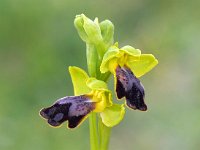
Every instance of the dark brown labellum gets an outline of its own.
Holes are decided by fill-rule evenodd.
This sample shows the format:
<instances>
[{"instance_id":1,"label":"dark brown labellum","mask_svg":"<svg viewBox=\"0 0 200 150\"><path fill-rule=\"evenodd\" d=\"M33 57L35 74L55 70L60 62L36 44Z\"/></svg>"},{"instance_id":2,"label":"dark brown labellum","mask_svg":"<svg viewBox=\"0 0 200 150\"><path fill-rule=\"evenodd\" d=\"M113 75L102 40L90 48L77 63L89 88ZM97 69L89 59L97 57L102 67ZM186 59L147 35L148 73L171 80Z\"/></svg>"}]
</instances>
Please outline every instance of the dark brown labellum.
<instances>
[{"instance_id":1,"label":"dark brown labellum","mask_svg":"<svg viewBox=\"0 0 200 150\"><path fill-rule=\"evenodd\" d=\"M142 111L146 111L147 109L147 107L145 103L144 104L144 99L145 95L144 88L140 81L133 73L128 67L122 67L118 66L116 69L116 79L117 77L116 85L116 89L117 97L120 99L124 97L126 98L126 102L127 106L133 109L138 109Z\"/></svg>"},{"instance_id":2,"label":"dark brown labellum","mask_svg":"<svg viewBox=\"0 0 200 150\"><path fill-rule=\"evenodd\" d=\"M94 109L95 105L95 103L90 100L90 99L83 95L81 96L71 96L62 98L56 101L52 106L45 108L44 108L40 111L40 115L44 118L48 120L46 121L52 126L57 127L55 126L60 126L63 122L68 121L68 127L71 128L75 128L84 118L89 113Z\"/></svg>"}]
</instances>

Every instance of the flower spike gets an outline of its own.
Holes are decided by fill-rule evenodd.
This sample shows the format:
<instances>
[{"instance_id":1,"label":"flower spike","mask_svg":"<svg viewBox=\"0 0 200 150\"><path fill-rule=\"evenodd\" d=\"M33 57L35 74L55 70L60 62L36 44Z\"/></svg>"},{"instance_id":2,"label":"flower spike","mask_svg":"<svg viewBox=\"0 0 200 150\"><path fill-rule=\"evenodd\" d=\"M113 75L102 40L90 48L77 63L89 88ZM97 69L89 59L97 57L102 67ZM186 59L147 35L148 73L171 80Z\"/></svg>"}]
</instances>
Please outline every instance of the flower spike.
<instances>
[{"instance_id":1,"label":"flower spike","mask_svg":"<svg viewBox=\"0 0 200 150\"><path fill-rule=\"evenodd\" d=\"M145 96L145 92L144 87L138 78L142 76L151 70L158 64L158 60L151 54L142 54L140 50L128 45L121 48L118 47L118 42L114 42L114 26L112 22L108 20L106 20L99 22L98 17L92 20L83 14L75 16L74 25L80 37L86 45L86 49L87 67L89 75L82 69L74 66L70 66L69 69L74 91L74 96L66 96L57 100L51 105L40 110L40 116L45 119L48 124L53 127L58 127L66 122L68 127L72 129L78 127L89 116L91 149L94 150L98 149L107 150L108 148L109 139L111 128L121 122L125 114L125 105L130 108L135 110L146 111L147 107L144 100ZM112 93L108 88L108 78L112 73L114 77L116 96L119 99L125 98L125 104L114 104L112 98Z\"/></svg>"}]
</instances>

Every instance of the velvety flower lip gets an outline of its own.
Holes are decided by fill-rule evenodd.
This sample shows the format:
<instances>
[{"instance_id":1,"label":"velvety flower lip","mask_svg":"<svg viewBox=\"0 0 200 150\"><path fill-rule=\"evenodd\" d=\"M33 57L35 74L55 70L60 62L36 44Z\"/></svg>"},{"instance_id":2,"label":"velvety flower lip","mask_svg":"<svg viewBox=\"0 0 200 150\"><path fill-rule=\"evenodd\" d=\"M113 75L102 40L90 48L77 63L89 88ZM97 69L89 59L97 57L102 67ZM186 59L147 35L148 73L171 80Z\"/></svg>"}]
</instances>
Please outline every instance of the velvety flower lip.
<instances>
[{"instance_id":1,"label":"velvety flower lip","mask_svg":"<svg viewBox=\"0 0 200 150\"><path fill-rule=\"evenodd\" d=\"M60 126L63 122L68 121L68 127L70 128L74 128L78 126L86 117L89 113L95 109L95 102L92 102L87 96L83 95L79 96L68 96L57 100L52 106L45 108L44 108L40 111L40 115L44 118L47 119L48 124L55 127Z\"/></svg>"},{"instance_id":2,"label":"velvety flower lip","mask_svg":"<svg viewBox=\"0 0 200 150\"><path fill-rule=\"evenodd\" d=\"M116 85L116 89L117 97L120 99L124 97L126 98L126 105L131 108L134 109L138 109L142 111L146 111L147 110L147 106L144 102L145 92L144 93L144 88L140 81L133 73L128 67L124 66L122 67L118 66L116 69L116 79L117 77Z\"/></svg>"}]
</instances>

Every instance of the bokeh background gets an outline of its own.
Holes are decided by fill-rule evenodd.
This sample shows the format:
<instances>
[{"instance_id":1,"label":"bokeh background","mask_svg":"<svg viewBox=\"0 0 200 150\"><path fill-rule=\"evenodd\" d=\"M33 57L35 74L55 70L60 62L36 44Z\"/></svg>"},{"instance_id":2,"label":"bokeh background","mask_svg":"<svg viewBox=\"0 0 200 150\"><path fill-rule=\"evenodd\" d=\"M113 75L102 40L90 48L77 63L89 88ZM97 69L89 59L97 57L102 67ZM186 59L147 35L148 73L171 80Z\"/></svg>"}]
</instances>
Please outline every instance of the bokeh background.
<instances>
[{"instance_id":1,"label":"bokeh background","mask_svg":"<svg viewBox=\"0 0 200 150\"><path fill-rule=\"evenodd\" d=\"M159 59L159 65L149 73L142 77L141 80L146 89L146 102L149 108L147 112L132 111L127 109L125 117L121 124L113 128L109 150L199 150L200 145L199 141L200 137L200 68L199 70L200 62L200 1L196 0L170 0L166 1L158 0L87 0L83 1L77 0L0 0L0 150L89 150L89 135L88 120L83 123L80 127L74 130L68 130L65 125L60 128L55 129L48 126L44 120L39 117L38 112L42 107L50 105L56 99L63 96L73 94L72 85L67 67L73 65L86 69L85 45L79 37L73 25L74 16L81 13L86 14L89 18L99 17L99 20L109 19L115 24L115 41L119 41L120 46L129 44L137 48L141 49L143 53L152 53Z\"/></svg>"}]
</instances>

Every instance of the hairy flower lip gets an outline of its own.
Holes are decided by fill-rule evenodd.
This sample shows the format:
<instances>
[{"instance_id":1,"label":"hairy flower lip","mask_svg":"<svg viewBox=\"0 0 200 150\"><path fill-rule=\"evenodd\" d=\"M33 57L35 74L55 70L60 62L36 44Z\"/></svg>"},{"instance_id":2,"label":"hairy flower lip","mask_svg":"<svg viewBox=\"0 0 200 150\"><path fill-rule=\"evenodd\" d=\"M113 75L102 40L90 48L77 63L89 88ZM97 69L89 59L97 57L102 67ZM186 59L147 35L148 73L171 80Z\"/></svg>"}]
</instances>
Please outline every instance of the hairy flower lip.
<instances>
[{"instance_id":1,"label":"hairy flower lip","mask_svg":"<svg viewBox=\"0 0 200 150\"><path fill-rule=\"evenodd\" d=\"M41 109L40 114L44 119L46 119L48 124L54 127L58 127L62 125L64 122L68 121L68 126L69 128L73 128L77 127L88 114L95 109L95 102L93 102L88 98L84 95L80 95L82 96L70 96L59 99L51 106L46 108Z\"/></svg>"},{"instance_id":2,"label":"hairy flower lip","mask_svg":"<svg viewBox=\"0 0 200 150\"><path fill-rule=\"evenodd\" d=\"M126 105L130 108L135 110L137 109L142 111L146 111L147 109L147 107L144 101L145 94L143 85L141 83L139 80L128 67L125 66L123 67L118 66L115 71L116 75L116 89L117 97L120 99L124 97L126 98Z\"/></svg>"}]
</instances>

